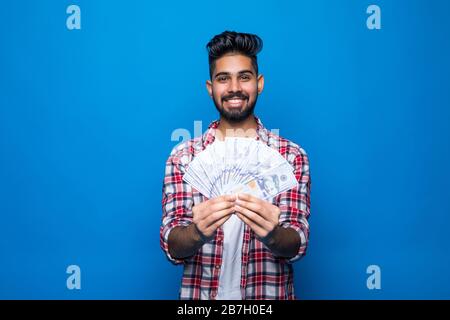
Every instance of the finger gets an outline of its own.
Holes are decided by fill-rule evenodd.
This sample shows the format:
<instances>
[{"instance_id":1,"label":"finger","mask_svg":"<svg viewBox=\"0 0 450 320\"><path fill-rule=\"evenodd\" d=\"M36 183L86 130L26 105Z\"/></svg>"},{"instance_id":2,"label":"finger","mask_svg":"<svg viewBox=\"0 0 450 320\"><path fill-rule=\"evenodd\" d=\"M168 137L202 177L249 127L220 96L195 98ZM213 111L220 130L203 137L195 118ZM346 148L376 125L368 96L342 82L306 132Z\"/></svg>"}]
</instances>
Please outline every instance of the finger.
<instances>
[{"instance_id":1,"label":"finger","mask_svg":"<svg viewBox=\"0 0 450 320\"><path fill-rule=\"evenodd\" d=\"M213 199L216 202L225 202L223 201L234 202L236 199L236 194L232 194L234 195L224 195L217 197Z\"/></svg>"},{"instance_id":2,"label":"finger","mask_svg":"<svg viewBox=\"0 0 450 320\"><path fill-rule=\"evenodd\" d=\"M239 199L236 201L236 205L247 209L252 211L256 213L264 218L269 218L266 213L264 206L258 203L251 202L244 200Z\"/></svg>"},{"instance_id":3,"label":"finger","mask_svg":"<svg viewBox=\"0 0 450 320\"><path fill-rule=\"evenodd\" d=\"M205 218L210 216L212 213L233 207L234 203L230 202L219 202L216 198L207 204L207 206L202 208L197 209L197 211L198 219L201 220L205 219Z\"/></svg>"},{"instance_id":4,"label":"finger","mask_svg":"<svg viewBox=\"0 0 450 320\"><path fill-rule=\"evenodd\" d=\"M208 238L205 240L209 241L214 236L214 232L222 225L231 217L231 214L220 219L211 225L205 228L204 232L203 233L203 237ZM201 232L200 230L199 232Z\"/></svg>"},{"instance_id":5,"label":"finger","mask_svg":"<svg viewBox=\"0 0 450 320\"><path fill-rule=\"evenodd\" d=\"M207 217L205 218L205 222L206 228L207 228L215 223L219 220L226 216L228 216L232 214L235 210L235 208L233 207L219 211L215 212Z\"/></svg>"},{"instance_id":6,"label":"finger","mask_svg":"<svg viewBox=\"0 0 450 320\"><path fill-rule=\"evenodd\" d=\"M225 209L205 216L205 217L201 219L197 222L197 225L201 231L207 232L206 230L219 220L226 216L227 216L231 215L235 210L233 206L232 208Z\"/></svg>"},{"instance_id":7,"label":"finger","mask_svg":"<svg viewBox=\"0 0 450 320\"><path fill-rule=\"evenodd\" d=\"M223 196L225 201L229 201L232 202L236 201L237 197L237 194L232 194L230 195L225 195Z\"/></svg>"},{"instance_id":8,"label":"finger","mask_svg":"<svg viewBox=\"0 0 450 320\"><path fill-rule=\"evenodd\" d=\"M262 228L269 230L270 226L269 228L270 223L258 214L246 208L236 205L235 208L236 212L237 212L243 215L249 220L258 225Z\"/></svg>"},{"instance_id":9,"label":"finger","mask_svg":"<svg viewBox=\"0 0 450 320\"><path fill-rule=\"evenodd\" d=\"M230 208L234 206L234 202L224 201L219 202L215 203L209 207L208 212L209 213L211 213L223 210L229 208Z\"/></svg>"},{"instance_id":10,"label":"finger","mask_svg":"<svg viewBox=\"0 0 450 320\"><path fill-rule=\"evenodd\" d=\"M217 221L211 226L213 228L213 232L214 231L226 222L231 216L231 215L232 214L228 215L222 218Z\"/></svg>"},{"instance_id":11,"label":"finger","mask_svg":"<svg viewBox=\"0 0 450 320\"><path fill-rule=\"evenodd\" d=\"M256 203L260 203L262 200L256 197L249 194L243 193L239 193L237 196L238 201L240 199L241 199L245 201Z\"/></svg>"},{"instance_id":12,"label":"finger","mask_svg":"<svg viewBox=\"0 0 450 320\"><path fill-rule=\"evenodd\" d=\"M239 218L252 229L258 237L264 237L267 232L257 224L253 222L253 221L249 219L244 215L239 212L235 212L238 217Z\"/></svg>"}]
</instances>

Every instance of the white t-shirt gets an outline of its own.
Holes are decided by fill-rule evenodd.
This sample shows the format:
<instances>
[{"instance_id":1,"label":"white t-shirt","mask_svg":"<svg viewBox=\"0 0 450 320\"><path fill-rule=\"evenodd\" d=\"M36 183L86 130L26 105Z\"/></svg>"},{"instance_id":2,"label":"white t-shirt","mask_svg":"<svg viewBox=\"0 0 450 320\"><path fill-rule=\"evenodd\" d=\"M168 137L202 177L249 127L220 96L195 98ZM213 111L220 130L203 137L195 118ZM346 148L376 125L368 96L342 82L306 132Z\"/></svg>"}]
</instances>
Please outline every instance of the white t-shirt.
<instances>
[{"instance_id":1,"label":"white t-shirt","mask_svg":"<svg viewBox=\"0 0 450 320\"><path fill-rule=\"evenodd\" d=\"M244 227L244 223L233 213L230 218L223 224L224 237L222 263L219 281L218 293L216 299L221 300L242 300L241 287L240 289L241 275L241 262Z\"/></svg>"}]
</instances>

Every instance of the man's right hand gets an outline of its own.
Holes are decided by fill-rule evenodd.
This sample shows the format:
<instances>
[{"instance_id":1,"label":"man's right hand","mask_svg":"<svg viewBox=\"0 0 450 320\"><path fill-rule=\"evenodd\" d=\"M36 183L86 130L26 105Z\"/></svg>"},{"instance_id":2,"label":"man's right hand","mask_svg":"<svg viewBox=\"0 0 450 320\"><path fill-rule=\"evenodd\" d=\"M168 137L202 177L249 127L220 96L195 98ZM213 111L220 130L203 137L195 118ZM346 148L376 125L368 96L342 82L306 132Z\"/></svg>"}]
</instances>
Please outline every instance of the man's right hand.
<instances>
[{"instance_id":1,"label":"man's right hand","mask_svg":"<svg viewBox=\"0 0 450 320\"><path fill-rule=\"evenodd\" d=\"M170 255L174 258L179 259L183 259L194 255L203 244L212 238L215 232L222 224L226 222L234 211L236 195L227 195L214 198L203 202L197 205L192 208L193 216L193 223L187 226L180 226L176 227L169 233L168 240L168 247Z\"/></svg>"},{"instance_id":2,"label":"man's right hand","mask_svg":"<svg viewBox=\"0 0 450 320\"><path fill-rule=\"evenodd\" d=\"M234 210L236 195L224 195L203 202L197 205L192 207L193 217L193 222L199 235L203 240L211 238L219 227L229 219Z\"/></svg>"}]
</instances>

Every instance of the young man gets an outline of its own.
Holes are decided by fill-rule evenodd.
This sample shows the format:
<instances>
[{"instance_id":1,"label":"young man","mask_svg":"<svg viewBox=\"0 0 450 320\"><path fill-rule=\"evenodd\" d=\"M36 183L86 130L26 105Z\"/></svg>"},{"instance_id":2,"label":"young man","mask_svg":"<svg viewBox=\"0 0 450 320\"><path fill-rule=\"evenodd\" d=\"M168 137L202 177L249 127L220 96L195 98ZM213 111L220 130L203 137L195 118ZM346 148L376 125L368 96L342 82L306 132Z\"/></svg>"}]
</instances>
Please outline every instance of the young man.
<instances>
[{"instance_id":1,"label":"young man","mask_svg":"<svg viewBox=\"0 0 450 320\"><path fill-rule=\"evenodd\" d=\"M184 271L180 293L180 299L295 299L293 284L293 263L305 254L309 238L310 190L309 162L306 152L297 145L268 131L254 114L255 103L264 86L264 76L258 73L257 55L262 48L262 41L257 35L227 31L214 37L207 45L209 57L210 79L206 83L207 90L220 114L220 120L213 122L202 136L183 143L174 148L166 164L162 203L163 214L160 232L161 246L171 262L184 264ZM299 186L275 196L271 203L246 194L221 196L211 199L206 198L182 179L190 162L209 145L228 136L243 136L259 140L276 150L292 165Z\"/></svg>"}]
</instances>

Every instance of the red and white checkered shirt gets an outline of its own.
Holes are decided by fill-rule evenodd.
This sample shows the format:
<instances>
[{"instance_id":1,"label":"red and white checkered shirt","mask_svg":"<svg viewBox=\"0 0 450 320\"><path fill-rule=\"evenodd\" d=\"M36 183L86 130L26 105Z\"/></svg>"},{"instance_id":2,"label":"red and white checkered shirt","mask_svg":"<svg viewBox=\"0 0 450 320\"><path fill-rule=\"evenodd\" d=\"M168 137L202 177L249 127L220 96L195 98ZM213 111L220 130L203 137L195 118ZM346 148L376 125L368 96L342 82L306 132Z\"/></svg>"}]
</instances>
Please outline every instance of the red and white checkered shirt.
<instances>
[{"instance_id":1,"label":"red and white checkered shirt","mask_svg":"<svg viewBox=\"0 0 450 320\"><path fill-rule=\"evenodd\" d=\"M309 237L310 193L311 182L309 171L309 162L306 152L296 144L273 133L264 128L260 120L256 117L258 125L256 138L276 150L295 168L294 173L299 183L298 186L275 197L272 203L280 208L281 212L279 223L280 227L289 227L299 232L301 244L296 256L290 259L277 257L261 242L257 239L253 231L245 224L242 252L241 283L242 298L247 299L269 299L290 300L295 299L294 291L292 262L301 258L306 252ZM162 208L163 212L162 223L160 230L160 243L162 248L170 261L176 264L184 263L184 270L181 287L179 294L179 299L215 299L218 291L220 270L222 264L223 238L224 234L221 226L217 231L215 238L204 244L194 256L182 260L174 259L168 252L168 237L171 230L178 226L187 226L193 222L192 207L208 199L181 179L193 158L214 141L219 121L214 121L203 135L182 143L174 147L167 161L163 186Z\"/></svg>"}]
</instances>

